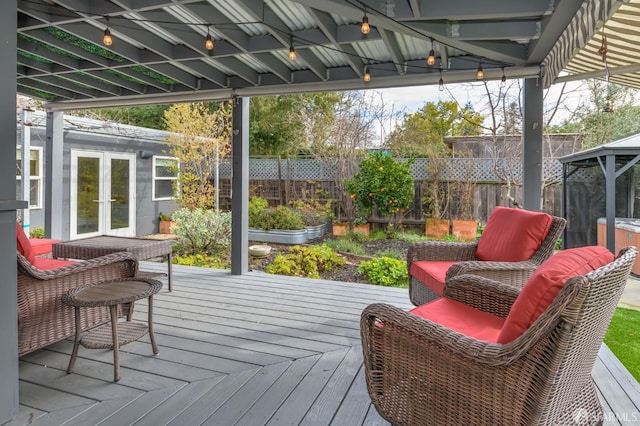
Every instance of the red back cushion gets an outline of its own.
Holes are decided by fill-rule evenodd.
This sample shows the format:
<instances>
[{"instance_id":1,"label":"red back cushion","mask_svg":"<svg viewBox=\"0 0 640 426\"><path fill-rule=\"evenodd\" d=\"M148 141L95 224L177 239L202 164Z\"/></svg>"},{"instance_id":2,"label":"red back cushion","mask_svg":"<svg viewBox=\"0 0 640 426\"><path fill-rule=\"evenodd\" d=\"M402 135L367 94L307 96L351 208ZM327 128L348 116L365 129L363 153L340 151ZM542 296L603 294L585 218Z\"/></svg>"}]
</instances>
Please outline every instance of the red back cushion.
<instances>
[{"instance_id":1,"label":"red back cushion","mask_svg":"<svg viewBox=\"0 0 640 426\"><path fill-rule=\"evenodd\" d=\"M552 222L552 218L549 214L513 208L496 207L493 211L479 240L476 255L477 259L483 261L498 261L515 262L529 260L540 246L546 237Z\"/></svg>"},{"instance_id":2,"label":"red back cushion","mask_svg":"<svg viewBox=\"0 0 640 426\"><path fill-rule=\"evenodd\" d=\"M613 261L615 256L605 248L600 246L589 246L562 251L552 256L537 269L524 286L520 294L512 306L503 328L498 339L497 343L507 343L517 338L528 329L539 316L543 313L556 297L567 280L572 277L584 275Z\"/></svg>"},{"instance_id":3,"label":"red back cushion","mask_svg":"<svg viewBox=\"0 0 640 426\"><path fill-rule=\"evenodd\" d=\"M409 312L413 314L432 321L452 330L465 335L476 339L495 343L504 323L504 319L499 317L464 304L455 300L447 298L440 298L433 301L415 308Z\"/></svg>"},{"instance_id":4,"label":"red back cushion","mask_svg":"<svg viewBox=\"0 0 640 426\"><path fill-rule=\"evenodd\" d=\"M17 246L17 250L32 264L36 263L35 262L35 255L32 249L31 244L22 227L17 221L16 223Z\"/></svg>"}]
</instances>

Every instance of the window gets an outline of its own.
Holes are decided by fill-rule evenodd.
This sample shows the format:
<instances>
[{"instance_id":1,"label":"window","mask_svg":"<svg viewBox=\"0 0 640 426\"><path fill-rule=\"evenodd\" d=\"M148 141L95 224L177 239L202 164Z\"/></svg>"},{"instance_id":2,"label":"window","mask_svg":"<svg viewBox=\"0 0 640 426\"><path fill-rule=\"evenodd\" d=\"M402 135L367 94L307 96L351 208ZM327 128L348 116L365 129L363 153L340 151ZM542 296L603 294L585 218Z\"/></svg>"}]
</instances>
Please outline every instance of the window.
<instances>
[{"instance_id":1,"label":"window","mask_svg":"<svg viewBox=\"0 0 640 426\"><path fill-rule=\"evenodd\" d=\"M43 170L42 155L43 151L42 147L32 147L30 150L30 162L29 166L30 174L30 192L29 209L38 209L42 208L42 180ZM22 169L21 149L19 146L16 150L16 193L17 199L22 199L21 181Z\"/></svg>"},{"instance_id":2,"label":"window","mask_svg":"<svg viewBox=\"0 0 640 426\"><path fill-rule=\"evenodd\" d=\"M179 162L177 158L171 157L153 156L153 200L170 200L174 198L174 185L177 183L179 167Z\"/></svg>"}]
</instances>

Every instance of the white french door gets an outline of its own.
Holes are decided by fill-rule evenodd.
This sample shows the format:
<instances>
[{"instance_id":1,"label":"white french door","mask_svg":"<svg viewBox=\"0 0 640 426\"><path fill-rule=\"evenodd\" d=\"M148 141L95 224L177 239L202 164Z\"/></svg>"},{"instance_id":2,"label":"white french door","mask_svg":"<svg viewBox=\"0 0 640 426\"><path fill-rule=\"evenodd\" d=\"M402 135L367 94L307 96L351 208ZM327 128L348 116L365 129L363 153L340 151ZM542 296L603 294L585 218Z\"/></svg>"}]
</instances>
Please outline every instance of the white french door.
<instances>
[{"instance_id":1,"label":"white french door","mask_svg":"<svg viewBox=\"0 0 640 426\"><path fill-rule=\"evenodd\" d=\"M71 150L70 207L70 238L75 239L102 235L135 236L135 155L131 154L77 150Z\"/></svg>"}]
</instances>

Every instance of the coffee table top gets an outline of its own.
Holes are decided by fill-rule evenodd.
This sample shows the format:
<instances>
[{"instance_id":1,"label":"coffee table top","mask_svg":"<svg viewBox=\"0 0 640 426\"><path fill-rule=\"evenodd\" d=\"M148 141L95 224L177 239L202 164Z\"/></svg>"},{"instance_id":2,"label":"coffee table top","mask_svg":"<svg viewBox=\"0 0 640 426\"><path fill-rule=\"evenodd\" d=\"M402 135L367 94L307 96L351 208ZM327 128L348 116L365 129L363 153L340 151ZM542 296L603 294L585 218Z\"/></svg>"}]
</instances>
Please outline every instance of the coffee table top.
<instances>
[{"instance_id":1,"label":"coffee table top","mask_svg":"<svg viewBox=\"0 0 640 426\"><path fill-rule=\"evenodd\" d=\"M173 241L169 240L159 240L139 238L108 236L99 236L88 238L68 241L52 244L53 257L66 258L87 259L101 256L115 252L124 251L130 252L140 260L170 254L172 251Z\"/></svg>"},{"instance_id":2,"label":"coffee table top","mask_svg":"<svg viewBox=\"0 0 640 426\"><path fill-rule=\"evenodd\" d=\"M154 279L140 278L124 278L120 279L107 281L84 285L73 289L67 292L62 298L63 303L76 307L85 307L108 306L131 302L148 297L159 292L162 287L162 282Z\"/></svg>"}]
</instances>

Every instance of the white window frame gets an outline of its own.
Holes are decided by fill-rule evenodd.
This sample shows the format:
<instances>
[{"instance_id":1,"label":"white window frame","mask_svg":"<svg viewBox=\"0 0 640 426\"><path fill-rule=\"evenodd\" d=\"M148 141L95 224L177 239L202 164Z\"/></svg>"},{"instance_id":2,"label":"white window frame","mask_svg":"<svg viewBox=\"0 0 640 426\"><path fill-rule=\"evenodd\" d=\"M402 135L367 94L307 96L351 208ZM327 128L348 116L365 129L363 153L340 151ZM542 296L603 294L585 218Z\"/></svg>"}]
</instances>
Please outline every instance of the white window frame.
<instances>
[{"instance_id":1,"label":"white window frame","mask_svg":"<svg viewBox=\"0 0 640 426\"><path fill-rule=\"evenodd\" d=\"M173 177L160 177L156 176L156 166L158 160L171 160L176 162L177 170L180 170L180 163L178 157L164 156L153 156L152 160L152 201L158 201L173 200L176 198L174 194L170 197L156 197L156 181L161 180L166 180L178 182L179 172Z\"/></svg>"},{"instance_id":2,"label":"white window frame","mask_svg":"<svg viewBox=\"0 0 640 426\"><path fill-rule=\"evenodd\" d=\"M37 192L36 200L30 199L29 202L29 210L42 209L42 203L43 191L42 187L43 177L43 147L32 146L30 149L31 152L36 151L37 153L38 167L38 176L30 175L30 187L35 184L37 189L36 194ZM16 161L20 158L22 146L18 146L16 150ZM16 171L16 181L21 183L22 175L18 176Z\"/></svg>"}]
</instances>

